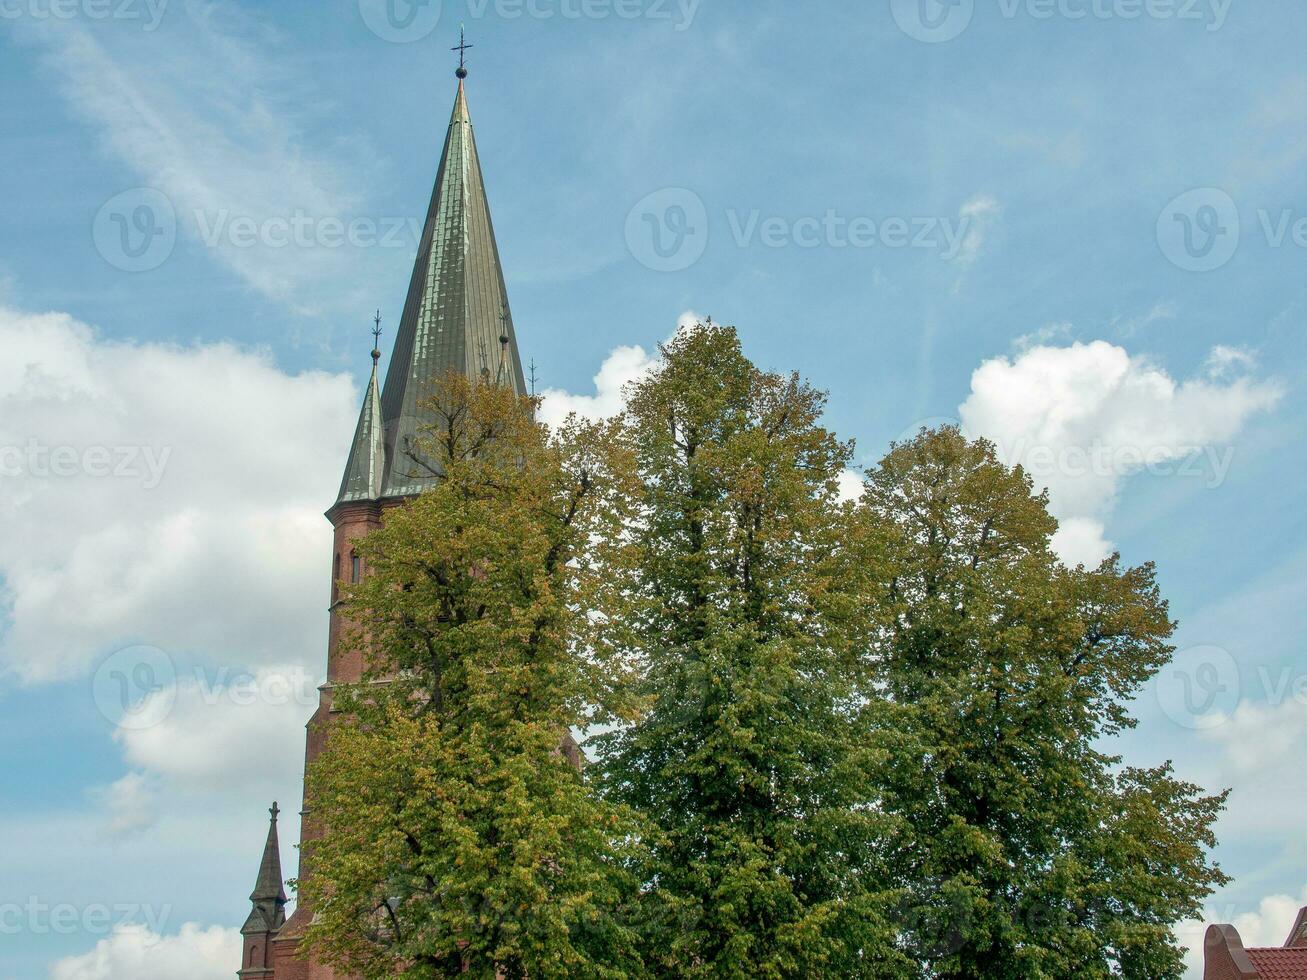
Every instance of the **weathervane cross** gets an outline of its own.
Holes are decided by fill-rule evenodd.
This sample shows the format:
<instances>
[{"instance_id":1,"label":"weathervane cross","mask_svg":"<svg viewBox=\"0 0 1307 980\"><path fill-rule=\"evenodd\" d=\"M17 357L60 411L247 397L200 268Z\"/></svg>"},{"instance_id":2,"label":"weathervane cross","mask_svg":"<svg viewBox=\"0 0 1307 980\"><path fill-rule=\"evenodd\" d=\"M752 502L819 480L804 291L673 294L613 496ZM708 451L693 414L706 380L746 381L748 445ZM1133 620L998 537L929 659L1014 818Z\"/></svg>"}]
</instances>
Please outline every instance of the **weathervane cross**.
<instances>
[{"instance_id":1,"label":"weathervane cross","mask_svg":"<svg viewBox=\"0 0 1307 980\"><path fill-rule=\"evenodd\" d=\"M460 24L460 44L450 50L459 52L460 56L459 66L456 73L459 78L465 78L467 74L465 55L466 50L471 49L475 45L467 44L465 37L465 27Z\"/></svg>"}]
</instances>

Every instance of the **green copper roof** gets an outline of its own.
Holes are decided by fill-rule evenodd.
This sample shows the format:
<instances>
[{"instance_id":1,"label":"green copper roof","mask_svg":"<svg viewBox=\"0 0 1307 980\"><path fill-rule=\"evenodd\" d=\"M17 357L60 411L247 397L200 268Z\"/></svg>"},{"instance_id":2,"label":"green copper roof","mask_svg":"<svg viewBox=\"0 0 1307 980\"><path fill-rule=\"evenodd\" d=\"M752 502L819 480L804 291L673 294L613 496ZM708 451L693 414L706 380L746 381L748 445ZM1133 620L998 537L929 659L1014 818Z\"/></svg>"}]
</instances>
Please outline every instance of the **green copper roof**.
<instances>
[{"instance_id":1,"label":"green copper roof","mask_svg":"<svg viewBox=\"0 0 1307 980\"><path fill-rule=\"evenodd\" d=\"M385 465L380 497L416 495L431 478L431 473L415 462L416 440L430 416L421 403L432 394L432 381L451 370L492 383L506 384L525 395L520 359L463 84L460 80L442 157L381 399L385 431Z\"/></svg>"},{"instance_id":2,"label":"green copper roof","mask_svg":"<svg viewBox=\"0 0 1307 980\"><path fill-rule=\"evenodd\" d=\"M337 502L373 500L380 496L385 460L384 425L378 381L375 353L374 365L355 433Z\"/></svg>"}]
</instances>

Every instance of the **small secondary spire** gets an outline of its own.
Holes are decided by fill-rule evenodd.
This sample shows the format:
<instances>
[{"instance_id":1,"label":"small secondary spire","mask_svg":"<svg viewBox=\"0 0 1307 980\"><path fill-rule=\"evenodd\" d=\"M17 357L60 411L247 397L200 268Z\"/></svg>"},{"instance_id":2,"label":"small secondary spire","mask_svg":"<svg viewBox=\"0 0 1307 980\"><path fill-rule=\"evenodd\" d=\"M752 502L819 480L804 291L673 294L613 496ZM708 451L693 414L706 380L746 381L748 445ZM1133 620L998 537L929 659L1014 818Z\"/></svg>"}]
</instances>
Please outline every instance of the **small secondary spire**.
<instances>
[{"instance_id":1,"label":"small secondary spire","mask_svg":"<svg viewBox=\"0 0 1307 980\"><path fill-rule=\"evenodd\" d=\"M458 51L460 56L458 69L455 74L460 80L465 79L468 75L465 58L465 52L475 46L466 42L465 31L465 26L460 23L460 44L450 50L453 51Z\"/></svg>"}]
</instances>

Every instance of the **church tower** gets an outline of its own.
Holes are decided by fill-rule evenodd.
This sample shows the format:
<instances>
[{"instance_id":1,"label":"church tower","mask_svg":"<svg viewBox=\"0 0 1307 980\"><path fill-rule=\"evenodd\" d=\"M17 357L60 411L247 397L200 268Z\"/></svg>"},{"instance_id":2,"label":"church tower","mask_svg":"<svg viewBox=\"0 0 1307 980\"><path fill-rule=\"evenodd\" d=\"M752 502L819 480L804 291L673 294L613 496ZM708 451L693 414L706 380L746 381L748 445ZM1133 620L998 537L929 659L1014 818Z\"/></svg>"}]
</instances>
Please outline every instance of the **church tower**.
<instances>
[{"instance_id":1,"label":"church tower","mask_svg":"<svg viewBox=\"0 0 1307 980\"><path fill-rule=\"evenodd\" d=\"M383 522L386 510L420 493L436 477L422 455L417 438L431 419L424 405L437 378L452 370L484 382L509 386L522 395L527 392L466 98L464 52L470 45L461 42L457 91L432 194L384 385L378 383L380 352L374 343L371 374L337 498L326 514L334 530L327 673L318 708L307 728L306 767L311 766L323 749L333 717L333 689L361 680L364 668L363 653L343 646L349 615L338 602L342 584L357 582L366 571L354 545ZM345 980L322 965L297 959L298 946L313 913L301 903L287 922L276 899L260 895L271 890L263 875L280 877L279 857L274 871L265 852L242 958L260 962L260 950L271 949L271 969L243 966L238 977L259 980ZM303 801L300 879L312 874L303 857L303 846L321 832L314 824L311 801ZM275 814L268 846L276 856Z\"/></svg>"}]
</instances>

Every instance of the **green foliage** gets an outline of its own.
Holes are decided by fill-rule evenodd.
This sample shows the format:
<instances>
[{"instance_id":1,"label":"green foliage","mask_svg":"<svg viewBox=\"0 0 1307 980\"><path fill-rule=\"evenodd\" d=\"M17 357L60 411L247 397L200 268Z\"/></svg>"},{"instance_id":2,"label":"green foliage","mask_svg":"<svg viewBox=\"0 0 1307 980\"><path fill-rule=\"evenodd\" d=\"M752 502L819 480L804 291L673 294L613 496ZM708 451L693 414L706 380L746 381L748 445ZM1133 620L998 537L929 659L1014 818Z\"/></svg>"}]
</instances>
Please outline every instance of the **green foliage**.
<instances>
[{"instance_id":1,"label":"green foliage","mask_svg":"<svg viewBox=\"0 0 1307 980\"><path fill-rule=\"evenodd\" d=\"M625 869L635 828L629 813L596 797L560 746L572 727L603 719L607 679L602 646L591 641L587 612L604 590L589 543L613 523L629 492L622 487L621 450L606 427L572 426L551 440L532 420L531 406L504 390L449 377L434 400L441 422L418 458L434 461L442 478L432 490L393 511L361 547L369 574L345 598L355 627L349 643L368 651L369 668L362 684L333 692L341 717L310 777L311 818L322 833L306 854L311 870L301 891L317 915L306 943L320 959L366 977L626 977L641 973L624 911L638 884Z\"/></svg>"},{"instance_id":2,"label":"green foliage","mask_svg":"<svg viewBox=\"0 0 1307 980\"><path fill-rule=\"evenodd\" d=\"M884 748L885 766L875 775L884 808L912 830L899 851L898 877L912 890L916 921L906 937L924 976L1007 978L1086 977L1165 978L1183 973L1171 924L1199 913L1201 901L1225 876L1205 862L1213 823L1224 801L1174 779L1169 768L1131 770L1100 749L1104 739L1134 724L1125 705L1170 658L1172 624L1150 565L1124 569L1116 556L1094 569L1064 567L1049 549L1055 524L1025 473L1002 466L991 447L946 427L895 447L869 478L858 516L876 635L867 661L868 687L886 695L865 709L867 740Z\"/></svg>"},{"instance_id":3,"label":"green foliage","mask_svg":"<svg viewBox=\"0 0 1307 980\"><path fill-rule=\"evenodd\" d=\"M892 896L877 893L893 837L871 805L869 752L852 724L855 596L842 539L848 513L837 501L838 482L851 450L818 425L825 398L796 378L762 373L744 358L733 330L709 326L680 334L663 351L663 369L630 391L628 424L643 489L639 517L630 530L637 554L629 569L631 641L643 669L638 691L649 706L637 723L610 735L602 752L604 786L611 797L644 813L659 829L646 870L646 954L662 975L710 977L877 976L898 962L886 909Z\"/></svg>"}]
</instances>

